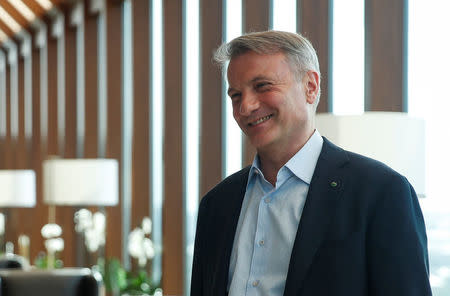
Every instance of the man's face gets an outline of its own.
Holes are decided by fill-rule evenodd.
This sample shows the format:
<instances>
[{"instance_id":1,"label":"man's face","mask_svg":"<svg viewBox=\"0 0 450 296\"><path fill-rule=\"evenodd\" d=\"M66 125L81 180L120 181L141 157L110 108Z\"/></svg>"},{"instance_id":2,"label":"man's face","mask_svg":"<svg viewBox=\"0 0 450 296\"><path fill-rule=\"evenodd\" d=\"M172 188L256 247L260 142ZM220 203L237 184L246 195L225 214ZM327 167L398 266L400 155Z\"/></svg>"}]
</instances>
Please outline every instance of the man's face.
<instances>
[{"instance_id":1,"label":"man's face","mask_svg":"<svg viewBox=\"0 0 450 296\"><path fill-rule=\"evenodd\" d=\"M269 149L291 149L302 141L310 136L313 130L314 103L318 87L318 75L314 72L307 72L301 80L293 74L283 53L263 55L252 52L248 52L234 58L230 61L228 69L229 95L232 101L233 115L239 126L259 152ZM310 80L317 77L316 86L312 85Z\"/></svg>"}]
</instances>

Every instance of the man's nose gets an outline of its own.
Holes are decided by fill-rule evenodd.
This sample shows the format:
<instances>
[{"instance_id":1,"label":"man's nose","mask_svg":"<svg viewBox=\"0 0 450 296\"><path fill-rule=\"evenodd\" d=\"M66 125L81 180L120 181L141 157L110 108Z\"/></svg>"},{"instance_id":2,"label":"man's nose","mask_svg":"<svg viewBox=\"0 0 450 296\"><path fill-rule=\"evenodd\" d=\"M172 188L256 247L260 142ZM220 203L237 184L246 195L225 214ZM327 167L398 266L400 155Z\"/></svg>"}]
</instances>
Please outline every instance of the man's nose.
<instances>
[{"instance_id":1,"label":"man's nose","mask_svg":"<svg viewBox=\"0 0 450 296\"><path fill-rule=\"evenodd\" d=\"M242 94L240 107L239 110L239 114L243 116L249 116L251 113L259 108L259 100L255 94L251 93L245 93L247 94Z\"/></svg>"}]
</instances>

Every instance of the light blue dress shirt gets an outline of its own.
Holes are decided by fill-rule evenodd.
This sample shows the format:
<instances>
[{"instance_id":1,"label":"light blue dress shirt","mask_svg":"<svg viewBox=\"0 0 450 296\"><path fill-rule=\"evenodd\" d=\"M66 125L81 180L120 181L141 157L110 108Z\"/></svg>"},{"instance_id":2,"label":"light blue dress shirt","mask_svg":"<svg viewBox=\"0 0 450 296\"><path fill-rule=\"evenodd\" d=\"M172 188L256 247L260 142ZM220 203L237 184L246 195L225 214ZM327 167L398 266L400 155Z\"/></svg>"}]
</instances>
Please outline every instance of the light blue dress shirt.
<instances>
[{"instance_id":1,"label":"light blue dress shirt","mask_svg":"<svg viewBox=\"0 0 450 296\"><path fill-rule=\"evenodd\" d=\"M308 141L278 172L275 187L266 180L260 169L259 158L255 157L249 173L249 177L233 244L230 265L228 283L229 296L281 296L284 290L292 248L314 170L323 144L323 140L317 129Z\"/></svg>"}]
</instances>

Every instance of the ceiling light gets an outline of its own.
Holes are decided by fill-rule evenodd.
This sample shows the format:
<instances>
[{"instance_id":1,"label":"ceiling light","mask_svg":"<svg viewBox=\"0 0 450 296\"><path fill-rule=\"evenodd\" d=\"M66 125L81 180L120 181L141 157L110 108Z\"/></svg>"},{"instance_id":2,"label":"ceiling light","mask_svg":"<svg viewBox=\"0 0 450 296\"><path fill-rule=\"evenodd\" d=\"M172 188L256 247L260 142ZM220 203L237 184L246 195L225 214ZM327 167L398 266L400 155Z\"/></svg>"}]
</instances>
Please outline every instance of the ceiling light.
<instances>
[{"instance_id":1,"label":"ceiling light","mask_svg":"<svg viewBox=\"0 0 450 296\"><path fill-rule=\"evenodd\" d=\"M0 20L4 22L14 33L18 33L21 29L21 27L3 8L3 7L0 6Z\"/></svg>"},{"instance_id":2,"label":"ceiling light","mask_svg":"<svg viewBox=\"0 0 450 296\"><path fill-rule=\"evenodd\" d=\"M51 1L49 0L34 0L37 2L46 10L50 10L51 9L53 5Z\"/></svg>"},{"instance_id":3,"label":"ceiling light","mask_svg":"<svg viewBox=\"0 0 450 296\"><path fill-rule=\"evenodd\" d=\"M23 16L28 20L26 21L32 22L35 18L35 14L29 9L27 5L22 2L22 0L8 0L22 15Z\"/></svg>"}]
</instances>

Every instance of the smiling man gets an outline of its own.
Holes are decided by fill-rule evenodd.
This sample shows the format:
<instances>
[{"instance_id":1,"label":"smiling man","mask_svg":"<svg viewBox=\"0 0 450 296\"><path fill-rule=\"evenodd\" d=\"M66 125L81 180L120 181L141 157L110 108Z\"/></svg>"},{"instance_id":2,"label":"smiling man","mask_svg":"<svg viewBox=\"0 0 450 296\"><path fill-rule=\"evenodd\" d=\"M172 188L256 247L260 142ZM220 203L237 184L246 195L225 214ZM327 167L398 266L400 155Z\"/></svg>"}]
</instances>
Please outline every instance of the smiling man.
<instances>
[{"instance_id":1,"label":"smiling man","mask_svg":"<svg viewBox=\"0 0 450 296\"><path fill-rule=\"evenodd\" d=\"M242 296L246 295L289 296L371 295L422 296L431 295L428 277L428 255L424 223L415 192L406 178L379 162L341 149L322 137L315 128L314 118L320 95L320 72L317 56L310 42L298 34L274 31L247 34L219 47L214 58L223 66L228 62L227 76L235 120L257 150L253 164L227 178L210 191L201 201L198 218L191 286L191 296Z\"/></svg>"}]
</instances>

